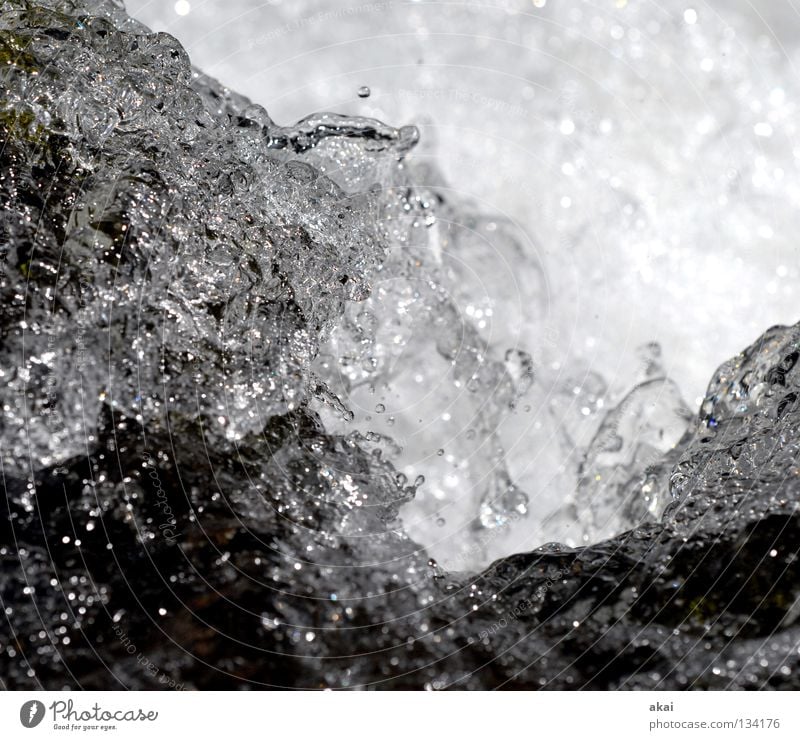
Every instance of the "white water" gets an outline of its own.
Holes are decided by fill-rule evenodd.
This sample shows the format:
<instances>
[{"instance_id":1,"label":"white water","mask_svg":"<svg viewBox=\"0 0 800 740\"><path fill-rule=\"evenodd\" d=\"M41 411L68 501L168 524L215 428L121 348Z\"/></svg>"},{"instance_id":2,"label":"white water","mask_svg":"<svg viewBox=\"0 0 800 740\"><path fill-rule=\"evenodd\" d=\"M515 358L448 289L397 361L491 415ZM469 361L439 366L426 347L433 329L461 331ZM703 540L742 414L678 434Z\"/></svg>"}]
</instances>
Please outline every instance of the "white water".
<instances>
[{"instance_id":1,"label":"white water","mask_svg":"<svg viewBox=\"0 0 800 740\"><path fill-rule=\"evenodd\" d=\"M276 121L289 122L318 109L372 116L396 125L416 122L423 136L414 158L431 160L443 174L452 197L470 199L488 216L482 238L497 255L514 254L501 237L511 232L522 253L472 270L472 315L499 347L522 347L534 357L538 371L528 413L521 408L500 426L510 474L530 497L530 515L474 548L470 527L479 497L470 475L453 467L459 460L437 455L438 436L465 432L464 422L439 427L442 411L425 399L387 406L386 416L425 416L430 435L407 433L402 461L410 476L423 471L428 480L403 515L409 530L447 565L465 566L554 540L572 543L613 533L613 523L587 533L564 516L550 518L575 491L575 468L604 410L585 405L581 394L553 408L554 399L601 376L609 390L601 395L607 410L645 376L641 345L659 342L664 372L676 382L689 406L695 408L716 365L745 346L772 323L795 323L800 185L796 123L800 88L795 81L799 19L783 3L752 10L745 5L675 3L667 10L641 3L549 3L544 9L523 1L492 4L260 2L216 1L177 4L129 2L128 9L151 27L171 31L186 47L195 64L265 106ZM574 431L571 457L559 439L564 427ZM351 398L367 416L374 403ZM372 91L367 99L357 95L364 84ZM491 320L475 312L493 309Z\"/></svg>"}]
</instances>

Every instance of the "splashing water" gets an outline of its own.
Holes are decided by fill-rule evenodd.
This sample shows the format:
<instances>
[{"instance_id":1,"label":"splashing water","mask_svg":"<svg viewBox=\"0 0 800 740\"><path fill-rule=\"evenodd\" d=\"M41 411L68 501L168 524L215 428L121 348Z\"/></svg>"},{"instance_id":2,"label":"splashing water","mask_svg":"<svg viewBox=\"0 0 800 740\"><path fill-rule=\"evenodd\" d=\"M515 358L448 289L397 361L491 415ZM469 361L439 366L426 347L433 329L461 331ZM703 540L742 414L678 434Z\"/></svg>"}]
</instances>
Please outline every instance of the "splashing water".
<instances>
[{"instance_id":1,"label":"splashing water","mask_svg":"<svg viewBox=\"0 0 800 740\"><path fill-rule=\"evenodd\" d=\"M238 684L306 686L652 686L724 681L741 687L765 681L782 667L796 631L795 585L785 567L796 555L797 328L776 328L717 371L695 420L653 342L642 342L635 369L609 381L581 352L559 350L551 300L564 286L535 245L517 223L452 192L435 164L414 154L420 131L356 115L316 114L281 127L263 109L194 70L176 39L132 21L115 2L5 1L0 24L2 159L2 448L9 516L2 529L3 605L15 635L0 633L3 673L20 686L103 685L99 661L123 687L182 681L201 688ZM631 193L621 223L608 224L607 235L634 249L642 223L664 217L642 193ZM604 149L608 132L562 120L562 135L579 135L585 153ZM626 183L605 180L592 213L609 215ZM745 667L764 631L780 632L758 669ZM560 235L579 247L588 227L578 219ZM159 670L142 673L134 654L145 651ZM708 673L710 644L728 673ZM582 170L589 155L576 153L572 169ZM644 43L629 36L624 54ZM698 562L711 580L697 581Z\"/></svg>"},{"instance_id":2,"label":"splashing water","mask_svg":"<svg viewBox=\"0 0 800 740\"><path fill-rule=\"evenodd\" d=\"M442 274L434 278L453 298L460 317L479 332L497 362L510 347L531 355L536 379L525 402L472 434L466 391L450 391L456 410L441 389L448 369L432 369L436 391L410 379L397 412L376 418L371 397L362 401L370 422L356 421L362 431L391 436L404 451L396 460L410 480L423 473L427 481L402 515L409 530L445 563L473 550L475 517L482 497L505 476L528 498L529 515L504 527L473 565L554 539L577 546L621 531L632 522L607 523L582 515L584 456L607 411L650 376L640 354L655 338L664 347L659 374L675 381L690 409L699 406L705 384L718 358L737 352L774 321L796 321L793 292L796 221L791 78L797 50L789 33L779 47L764 40L757 25L728 5L685 17L681 8L657 11L637 4L576 7L552 3L539 9L522 0L478 7L345 4L340 14L315 1L257 11L265 26L253 29L254 8L242 0L222 10L226 30L207 35L206 19L172 26L206 65L253 96L271 101L271 114L284 119L318 109L350 105L354 90L367 81L381 94L349 109L393 121L417 120L423 137L405 161L411 180L443 198L427 239L434 245L441 237ZM356 76L350 55L357 37L358 56L380 69ZM390 36L371 40L377 13ZM473 49L460 38L475 38L483 61L476 69ZM771 8L775 33L792 24ZM143 7L140 12L155 23L166 21L155 9ZM382 324L379 345L396 340ZM423 365L437 362L428 347ZM306 83L297 86L298 62ZM328 45L330 35L347 44ZM486 476L497 460L497 476ZM595 398L597 382L606 388Z\"/></svg>"}]
</instances>

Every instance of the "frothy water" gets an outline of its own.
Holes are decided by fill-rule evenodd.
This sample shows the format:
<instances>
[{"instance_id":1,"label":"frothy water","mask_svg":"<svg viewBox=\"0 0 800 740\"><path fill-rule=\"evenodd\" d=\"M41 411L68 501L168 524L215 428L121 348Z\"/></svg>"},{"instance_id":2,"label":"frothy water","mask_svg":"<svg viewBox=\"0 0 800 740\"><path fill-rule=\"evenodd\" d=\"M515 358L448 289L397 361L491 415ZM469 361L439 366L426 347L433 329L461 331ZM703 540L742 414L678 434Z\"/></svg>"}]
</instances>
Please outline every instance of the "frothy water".
<instances>
[{"instance_id":1,"label":"frothy water","mask_svg":"<svg viewBox=\"0 0 800 740\"><path fill-rule=\"evenodd\" d=\"M678 439L689 413L699 407L708 377L721 357L738 351L771 323L794 320L796 197L792 77L796 50L790 34L773 43L761 36L757 21L733 9L653 9L634 4L604 7L509 2L477 7L386 4L255 6L242 2L200 9L180 22L150 6L130 6L145 18L180 35L202 64L257 99L270 100L274 118L304 115L311 109L337 108L417 124L422 140L404 159L402 177L413 183L426 207L405 203L426 225L425 234L389 236L409 245L402 259L391 257L373 276L373 295L354 309L375 329L356 324L356 351L346 326L335 329L323 374L355 416L352 424L361 434L391 438L394 462L412 483L421 474L426 480L402 515L408 530L442 561L479 566L497 557L553 540L576 545L619 533L632 524L633 501L618 505L619 478L636 478ZM621 404L641 414L621 435L625 448L609 473L593 440ZM529 363L530 385L516 403L504 357L510 351ZM362 165L336 154L331 176L339 183ZM645 492L644 518L660 515L665 495ZM443 341L465 345L457 359L439 346L446 326L453 330ZM372 370L336 367L336 354L347 363L377 363ZM478 378L469 355L486 355ZM646 417L666 410L663 430ZM369 101L356 100L364 81L369 83ZM386 33L372 38L377 17ZM481 65L474 64L472 45L480 50ZM500 527L491 537L476 531ZM387 187L385 171L375 179Z\"/></svg>"},{"instance_id":2,"label":"frothy water","mask_svg":"<svg viewBox=\"0 0 800 740\"><path fill-rule=\"evenodd\" d=\"M91 685L98 656L123 685L150 685L125 652L136 641L162 660L164 670L198 686L227 685L228 679L299 686L423 685L660 685L667 667L688 658L674 685L702 680L709 662L691 651L742 633L725 664L738 669L766 628L792 641L796 610L785 566L795 558L797 328L776 328L717 370L703 398L689 402L682 383L702 361L674 355L679 345L724 358L717 330L735 324L757 291L789 299L796 270L788 258L795 193L791 80L767 43L751 50L785 87L758 88L734 50L741 41L723 24L703 28L695 16L599 15L553 10L540 74L555 78L567 58L587 67L612 59L610 78L569 76L566 99L551 98L519 72L525 111L500 116L509 141L523 127L538 168L523 182L503 151L465 114L462 136L439 139L441 158L425 145L426 126L393 126L363 115L314 113L292 125L192 68L181 44L130 19L115 2L17 2L2 6L3 247L2 448L9 514L0 548L9 575L2 594L16 637L2 636L4 672L23 685ZM458 186L442 163L455 146L492 161L481 187ZM600 636L618 657L643 648L657 667L639 676L640 660L579 659ZM637 119L616 117L603 88L631 91L642 107ZM693 183L706 200L690 211L669 177ZM673 84L681 69L698 63L694 98ZM776 250L749 263L740 254L742 240ZM496 204L478 195L502 176L512 173ZM753 598L782 591L755 625ZM737 687L767 680L760 672L727 675ZM777 640L764 666L777 671L786 652ZM709 590L696 580L699 561L711 575ZM382 88L369 78L370 105ZM769 570L768 588L752 580ZM362 657L386 651L387 662Z\"/></svg>"}]
</instances>

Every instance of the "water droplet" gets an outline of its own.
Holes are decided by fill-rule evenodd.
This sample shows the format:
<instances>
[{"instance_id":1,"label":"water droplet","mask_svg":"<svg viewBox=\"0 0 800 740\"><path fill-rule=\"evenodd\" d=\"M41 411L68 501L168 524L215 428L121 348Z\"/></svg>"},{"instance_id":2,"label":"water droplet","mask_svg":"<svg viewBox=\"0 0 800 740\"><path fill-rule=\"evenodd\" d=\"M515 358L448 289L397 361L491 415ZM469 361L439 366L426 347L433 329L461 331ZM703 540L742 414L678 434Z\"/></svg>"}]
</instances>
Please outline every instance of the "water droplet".
<instances>
[{"instance_id":1,"label":"water droplet","mask_svg":"<svg viewBox=\"0 0 800 740\"><path fill-rule=\"evenodd\" d=\"M363 98L368 98L371 94L371 89L367 86L361 86L358 90L358 97Z\"/></svg>"}]
</instances>

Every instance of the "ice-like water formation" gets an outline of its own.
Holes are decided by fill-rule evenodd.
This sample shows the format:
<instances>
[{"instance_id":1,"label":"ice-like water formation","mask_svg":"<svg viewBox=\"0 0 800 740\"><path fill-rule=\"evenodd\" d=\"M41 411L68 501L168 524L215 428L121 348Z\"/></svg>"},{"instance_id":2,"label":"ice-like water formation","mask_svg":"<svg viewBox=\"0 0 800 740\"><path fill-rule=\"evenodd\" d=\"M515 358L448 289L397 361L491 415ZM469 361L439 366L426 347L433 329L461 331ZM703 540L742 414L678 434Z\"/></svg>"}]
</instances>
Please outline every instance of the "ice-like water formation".
<instances>
[{"instance_id":1,"label":"ice-like water formation","mask_svg":"<svg viewBox=\"0 0 800 740\"><path fill-rule=\"evenodd\" d=\"M559 358L549 293L561 287L520 225L454 192L433 162L413 154L420 132L353 115L313 114L290 126L277 125L265 110L193 69L181 44L130 19L113 0L5 0L0 11L2 263L2 456L8 514L0 527L1 676L12 687L282 686L307 687L641 687L794 685L797 666L797 586L791 567L800 550L796 521L798 328L775 328L716 372L698 415L691 411L663 364L659 345L643 342L624 383L598 373L587 357ZM585 134L586 150L603 146L603 129Z\"/></svg>"},{"instance_id":2,"label":"ice-like water formation","mask_svg":"<svg viewBox=\"0 0 800 740\"><path fill-rule=\"evenodd\" d=\"M245 0L196 5L188 16L176 17L172 7L134 1L130 7L149 21L176 32L203 66L269 107L275 120L291 120L314 110L336 109L395 122L416 121L423 135L407 161L425 185L442 190L448 208L460 207L444 233L459 246L443 252L444 270L453 270L455 252L467 262L445 289L457 292L457 305L501 359L508 348L519 348L533 357L535 380L526 403L500 420L497 433L509 477L528 498L529 515L513 522L481 552L474 549L468 530L483 486L480 472L455 469L433 453L445 445L424 443L421 426L447 439L467 429L458 415L445 422L434 404L415 402L414 435L397 431L405 423L397 413L376 417L372 398L363 402L377 434L394 415L394 438L402 437L404 471L412 482L421 473L427 480L403 514L406 525L444 562L466 560L465 547L479 564L551 539L577 545L620 530L615 522L590 530L562 505L581 477L584 454L605 413L650 376L638 352L655 339L663 347L661 374L675 382L689 408L696 409L715 362L738 351L773 322L795 322L797 200L794 66L798 60L796 18L779 4L744 15L745 3L656 7L640 3L531 3L527 0L458 4L340 2L335 9L323 0L266 4ZM372 90L368 100L356 96L364 83Z\"/></svg>"}]
</instances>

